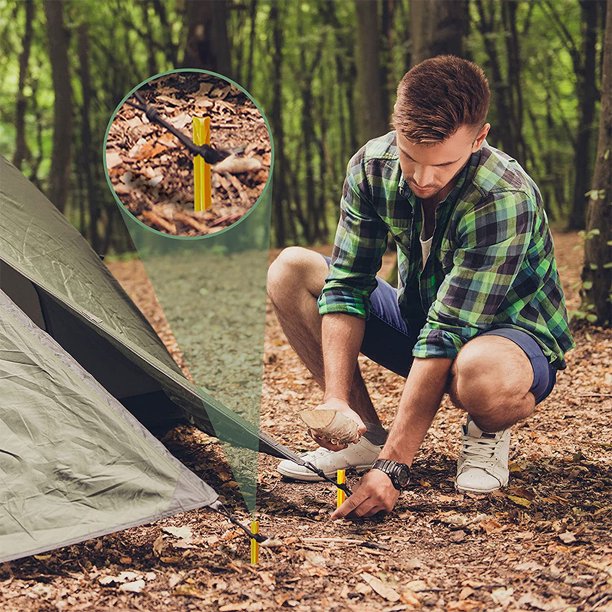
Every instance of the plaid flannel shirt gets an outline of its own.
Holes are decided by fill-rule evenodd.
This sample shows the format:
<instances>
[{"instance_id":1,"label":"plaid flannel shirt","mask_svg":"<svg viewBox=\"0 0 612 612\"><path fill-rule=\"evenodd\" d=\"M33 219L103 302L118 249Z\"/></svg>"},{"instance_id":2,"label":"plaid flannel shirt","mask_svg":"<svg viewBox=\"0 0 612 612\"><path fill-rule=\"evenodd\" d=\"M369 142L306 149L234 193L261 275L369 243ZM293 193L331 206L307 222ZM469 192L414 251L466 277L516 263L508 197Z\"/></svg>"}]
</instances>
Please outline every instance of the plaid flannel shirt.
<instances>
[{"instance_id":1,"label":"plaid flannel shirt","mask_svg":"<svg viewBox=\"0 0 612 612\"><path fill-rule=\"evenodd\" d=\"M411 354L416 358L445 357L454 358L464 344L482 332L495 328L516 328L528 333L538 342L549 362L559 369L565 368L564 353L575 345L569 330L564 298L554 257L552 238L538 188L517 162L485 142L481 150L473 154L457 178L451 193L436 208L436 223L430 255L423 270L419 238L423 222L420 203L402 176L394 131L368 142L349 161L341 200L340 215L328 277L318 300L319 314L344 313L368 319L371 295L376 285L375 275L380 269L389 231L398 247L398 299L400 310L410 329L420 330Z\"/></svg>"}]
</instances>

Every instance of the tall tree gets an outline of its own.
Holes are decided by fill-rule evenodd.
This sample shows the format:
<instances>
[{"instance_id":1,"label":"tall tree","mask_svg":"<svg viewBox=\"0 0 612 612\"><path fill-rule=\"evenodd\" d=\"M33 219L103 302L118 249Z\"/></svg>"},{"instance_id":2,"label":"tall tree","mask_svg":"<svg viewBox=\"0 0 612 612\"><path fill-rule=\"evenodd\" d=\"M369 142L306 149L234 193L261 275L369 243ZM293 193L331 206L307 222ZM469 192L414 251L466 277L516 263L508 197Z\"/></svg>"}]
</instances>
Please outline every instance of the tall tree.
<instances>
[{"instance_id":1,"label":"tall tree","mask_svg":"<svg viewBox=\"0 0 612 612\"><path fill-rule=\"evenodd\" d=\"M21 169L22 161L29 158L30 154L26 139L25 128L25 124L27 105L27 99L25 93L25 88L29 67L29 60L32 42L34 7L33 0L26 0L24 4L25 8L25 18L24 33L22 45L22 50L19 57L19 75L18 88L16 100L15 123L16 137L15 150L13 158L13 162L16 167Z\"/></svg>"},{"instance_id":2,"label":"tall tree","mask_svg":"<svg viewBox=\"0 0 612 612\"><path fill-rule=\"evenodd\" d=\"M464 56L464 38L467 32L468 18L468 3L464 0L412 0L410 7L411 66L413 66L428 58L439 55L448 54Z\"/></svg>"},{"instance_id":3,"label":"tall tree","mask_svg":"<svg viewBox=\"0 0 612 612\"><path fill-rule=\"evenodd\" d=\"M64 23L64 8L67 3L51 0L45 0L44 7L46 16L49 57L51 65L54 96L53 143L48 195L50 199L62 213L67 201L69 191L71 147L73 122L72 117L72 96L68 53L69 43L69 35Z\"/></svg>"},{"instance_id":4,"label":"tall tree","mask_svg":"<svg viewBox=\"0 0 612 612\"><path fill-rule=\"evenodd\" d=\"M90 114L92 91L90 68L90 50L88 24L84 21L78 26L78 43L79 73L81 84L82 99L81 110L81 146L79 167L82 167L82 172L84 176L84 190L88 204L89 229L88 233L90 243L93 249L99 252L98 222L100 213L92 170L92 139L90 121Z\"/></svg>"},{"instance_id":5,"label":"tall tree","mask_svg":"<svg viewBox=\"0 0 612 612\"><path fill-rule=\"evenodd\" d=\"M228 12L228 0L186 0L186 16L187 36L184 54L183 66L187 67L208 69L232 77L230 46L227 30Z\"/></svg>"},{"instance_id":6,"label":"tall tree","mask_svg":"<svg viewBox=\"0 0 612 612\"><path fill-rule=\"evenodd\" d=\"M568 229L582 229L585 225L586 191L591 174L592 162L592 149L594 130L595 106L597 98L596 69L597 30L599 7L604 5L602 0L580 0L582 40L577 42L568 27L556 4L549 0L544 0L542 5L559 37L571 58L575 77L575 89L578 108L577 129L574 144L574 162L575 176L573 194Z\"/></svg>"},{"instance_id":7,"label":"tall tree","mask_svg":"<svg viewBox=\"0 0 612 612\"><path fill-rule=\"evenodd\" d=\"M384 68L381 62L378 9L378 0L355 0L357 31L355 55L357 74L357 123L359 138L362 144L370 139L381 135L388 131L388 114L385 106L384 85L386 81Z\"/></svg>"},{"instance_id":8,"label":"tall tree","mask_svg":"<svg viewBox=\"0 0 612 612\"><path fill-rule=\"evenodd\" d=\"M603 50L600 120L595 168L588 202L585 238L585 261L582 273L582 309L602 325L611 321L610 285L612 258L612 248L610 242L610 217L612 206L612 28L612 0L607 0L605 35Z\"/></svg>"}]
</instances>

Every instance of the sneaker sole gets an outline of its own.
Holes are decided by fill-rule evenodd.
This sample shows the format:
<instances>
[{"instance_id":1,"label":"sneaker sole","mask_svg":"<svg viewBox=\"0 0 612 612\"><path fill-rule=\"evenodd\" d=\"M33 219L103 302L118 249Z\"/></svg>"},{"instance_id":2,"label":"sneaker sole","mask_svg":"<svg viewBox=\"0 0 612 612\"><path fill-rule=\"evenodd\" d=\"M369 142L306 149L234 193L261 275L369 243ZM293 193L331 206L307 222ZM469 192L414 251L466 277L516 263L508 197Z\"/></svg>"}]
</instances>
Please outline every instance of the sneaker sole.
<instances>
[{"instance_id":1,"label":"sneaker sole","mask_svg":"<svg viewBox=\"0 0 612 612\"><path fill-rule=\"evenodd\" d=\"M313 472L304 473L302 472L291 472L277 468L277 470L284 478L296 481L311 482L322 482L325 480ZM354 471L358 474L368 471L371 467L371 464L363 466L351 466L345 469ZM336 475L336 471L324 473L330 478L332 478Z\"/></svg>"},{"instance_id":2,"label":"sneaker sole","mask_svg":"<svg viewBox=\"0 0 612 612\"><path fill-rule=\"evenodd\" d=\"M501 489L507 485L507 483L491 489L486 490L478 489L474 489L458 486L455 482L455 489L460 492L474 493L479 494L489 494Z\"/></svg>"}]
</instances>

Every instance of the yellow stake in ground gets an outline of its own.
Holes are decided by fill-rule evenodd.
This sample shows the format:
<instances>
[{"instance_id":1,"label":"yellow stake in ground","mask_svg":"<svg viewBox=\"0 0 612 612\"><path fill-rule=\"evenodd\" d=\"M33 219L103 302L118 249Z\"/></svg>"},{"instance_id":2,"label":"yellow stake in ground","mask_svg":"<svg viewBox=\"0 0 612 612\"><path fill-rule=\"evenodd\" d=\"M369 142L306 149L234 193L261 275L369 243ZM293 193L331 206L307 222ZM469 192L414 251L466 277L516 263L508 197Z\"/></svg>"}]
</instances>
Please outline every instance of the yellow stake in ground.
<instances>
[{"instance_id":1,"label":"yellow stake in ground","mask_svg":"<svg viewBox=\"0 0 612 612\"><path fill-rule=\"evenodd\" d=\"M345 491L337 487L337 509L345 502L346 497ZM337 470L337 484L345 484L346 478L345 469L340 469L342 470Z\"/></svg>"},{"instance_id":2,"label":"yellow stake in ground","mask_svg":"<svg viewBox=\"0 0 612 612\"><path fill-rule=\"evenodd\" d=\"M194 211L203 211L208 209L212 206L211 193L211 166L205 162L202 156L196 155L193 160L194 168ZM205 144L210 146L210 117L201 118L193 117L193 140L196 145L200 146Z\"/></svg>"},{"instance_id":3,"label":"yellow stake in ground","mask_svg":"<svg viewBox=\"0 0 612 612\"><path fill-rule=\"evenodd\" d=\"M251 538L250 542L251 544L250 552L251 554L251 564L256 565L259 560L259 544L255 538ZM256 520L251 520L251 531L254 535L259 533L259 522Z\"/></svg>"}]
</instances>

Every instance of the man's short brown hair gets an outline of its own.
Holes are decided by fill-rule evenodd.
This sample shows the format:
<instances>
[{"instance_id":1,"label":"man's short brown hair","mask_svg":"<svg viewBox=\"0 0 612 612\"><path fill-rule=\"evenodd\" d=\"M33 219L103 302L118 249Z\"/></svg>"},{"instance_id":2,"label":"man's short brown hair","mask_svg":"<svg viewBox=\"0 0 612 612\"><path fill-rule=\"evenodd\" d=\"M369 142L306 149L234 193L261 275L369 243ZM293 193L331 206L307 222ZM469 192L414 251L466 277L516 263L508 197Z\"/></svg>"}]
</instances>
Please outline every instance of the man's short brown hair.
<instances>
[{"instance_id":1,"label":"man's short brown hair","mask_svg":"<svg viewBox=\"0 0 612 612\"><path fill-rule=\"evenodd\" d=\"M440 142L451 136L459 127L464 125L478 129L485 123L490 101L490 91L487 79L482 69L474 63L464 59L450 55L442 55L424 61L413 67L404 76L397 87L397 98L392 119L392 127L410 141L415 143Z\"/></svg>"}]
</instances>

